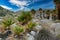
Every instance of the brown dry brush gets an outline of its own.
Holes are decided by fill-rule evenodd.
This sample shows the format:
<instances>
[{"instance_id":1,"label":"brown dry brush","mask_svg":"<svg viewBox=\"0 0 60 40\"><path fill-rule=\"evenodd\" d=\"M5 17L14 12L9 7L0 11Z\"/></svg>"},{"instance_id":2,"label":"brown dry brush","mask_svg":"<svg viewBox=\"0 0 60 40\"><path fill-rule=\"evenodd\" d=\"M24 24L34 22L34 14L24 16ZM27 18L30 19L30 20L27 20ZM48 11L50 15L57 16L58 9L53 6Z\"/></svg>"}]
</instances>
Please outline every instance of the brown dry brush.
<instances>
[{"instance_id":1,"label":"brown dry brush","mask_svg":"<svg viewBox=\"0 0 60 40\"><path fill-rule=\"evenodd\" d=\"M50 33L50 31L46 29L41 29L38 34L36 38L34 39L37 40L56 40L56 39L52 33Z\"/></svg>"}]
</instances>

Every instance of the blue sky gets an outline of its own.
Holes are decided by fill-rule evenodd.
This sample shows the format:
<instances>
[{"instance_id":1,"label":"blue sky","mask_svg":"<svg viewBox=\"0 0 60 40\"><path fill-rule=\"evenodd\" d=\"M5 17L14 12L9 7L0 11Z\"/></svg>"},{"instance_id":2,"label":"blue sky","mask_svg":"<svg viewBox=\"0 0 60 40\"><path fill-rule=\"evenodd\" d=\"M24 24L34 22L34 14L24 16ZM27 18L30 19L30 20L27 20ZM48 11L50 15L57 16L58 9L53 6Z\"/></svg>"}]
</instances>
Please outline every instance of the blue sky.
<instances>
[{"instance_id":1,"label":"blue sky","mask_svg":"<svg viewBox=\"0 0 60 40\"><path fill-rule=\"evenodd\" d=\"M47 9L54 9L55 7L53 0L0 0L0 6L6 9L13 11L25 10L29 10L34 9L36 10L40 8Z\"/></svg>"}]
</instances>

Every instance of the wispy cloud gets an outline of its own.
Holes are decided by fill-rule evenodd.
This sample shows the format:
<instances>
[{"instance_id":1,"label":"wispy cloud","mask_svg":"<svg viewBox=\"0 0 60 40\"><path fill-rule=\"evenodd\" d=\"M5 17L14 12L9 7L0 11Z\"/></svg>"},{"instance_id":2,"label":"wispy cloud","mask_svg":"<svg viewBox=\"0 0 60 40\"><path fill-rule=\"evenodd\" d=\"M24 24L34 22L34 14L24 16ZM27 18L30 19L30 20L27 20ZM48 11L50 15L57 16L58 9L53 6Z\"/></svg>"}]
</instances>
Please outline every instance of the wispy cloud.
<instances>
[{"instance_id":1,"label":"wispy cloud","mask_svg":"<svg viewBox=\"0 0 60 40\"><path fill-rule=\"evenodd\" d=\"M51 8L49 9L54 8L54 6L53 2L50 2L54 0L6 0L8 1L4 0L5 1L1 0L0 0L0 4L3 8L8 9L13 11L26 10L37 9L42 8L46 8L44 9L49 8Z\"/></svg>"},{"instance_id":2,"label":"wispy cloud","mask_svg":"<svg viewBox=\"0 0 60 40\"><path fill-rule=\"evenodd\" d=\"M28 8L27 7L27 6L35 2L40 1L38 0L22 0L24 1L16 0L9 0L9 1L12 5L16 5L16 6L20 7L20 10L23 10L27 8L27 10L31 10Z\"/></svg>"},{"instance_id":3,"label":"wispy cloud","mask_svg":"<svg viewBox=\"0 0 60 40\"><path fill-rule=\"evenodd\" d=\"M27 5L27 1L23 1L15 0L9 0L9 2L15 5L19 6L23 6Z\"/></svg>"},{"instance_id":4,"label":"wispy cloud","mask_svg":"<svg viewBox=\"0 0 60 40\"><path fill-rule=\"evenodd\" d=\"M9 0L9 2L13 5L15 5L21 8L19 9L22 10L26 7L25 6L29 5L28 2L29 1L25 1L13 0Z\"/></svg>"},{"instance_id":5,"label":"wispy cloud","mask_svg":"<svg viewBox=\"0 0 60 40\"><path fill-rule=\"evenodd\" d=\"M13 9L9 7L4 5L0 5L2 7L9 10L11 10Z\"/></svg>"}]
</instances>

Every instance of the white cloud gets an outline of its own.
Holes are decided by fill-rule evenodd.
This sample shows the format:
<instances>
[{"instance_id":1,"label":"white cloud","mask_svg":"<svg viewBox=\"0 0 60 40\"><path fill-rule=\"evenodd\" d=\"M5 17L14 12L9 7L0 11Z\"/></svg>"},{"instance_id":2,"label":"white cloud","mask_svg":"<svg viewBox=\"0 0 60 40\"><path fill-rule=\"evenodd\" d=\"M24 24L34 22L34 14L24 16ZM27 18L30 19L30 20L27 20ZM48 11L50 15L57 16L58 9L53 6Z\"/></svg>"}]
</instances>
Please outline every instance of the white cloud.
<instances>
[{"instance_id":1,"label":"white cloud","mask_svg":"<svg viewBox=\"0 0 60 40\"><path fill-rule=\"evenodd\" d=\"M30 9L26 7L25 8L24 10L26 11L30 11Z\"/></svg>"},{"instance_id":2,"label":"white cloud","mask_svg":"<svg viewBox=\"0 0 60 40\"><path fill-rule=\"evenodd\" d=\"M21 0L23 1L17 0L9 0L9 1L12 5L16 5L16 6L20 7L19 10L25 10L23 9L27 10L31 10L25 6L27 6L35 2L40 1L38 0L31 0L33 1L29 0Z\"/></svg>"},{"instance_id":3,"label":"white cloud","mask_svg":"<svg viewBox=\"0 0 60 40\"><path fill-rule=\"evenodd\" d=\"M0 5L2 7L9 10L11 10L13 9L9 7L4 5Z\"/></svg>"},{"instance_id":4,"label":"white cloud","mask_svg":"<svg viewBox=\"0 0 60 40\"><path fill-rule=\"evenodd\" d=\"M30 8L24 7L19 8L21 9L15 10L17 11L22 10L26 11L30 11Z\"/></svg>"},{"instance_id":5,"label":"white cloud","mask_svg":"<svg viewBox=\"0 0 60 40\"><path fill-rule=\"evenodd\" d=\"M23 6L21 6L20 10L22 10L26 7Z\"/></svg>"},{"instance_id":6,"label":"white cloud","mask_svg":"<svg viewBox=\"0 0 60 40\"><path fill-rule=\"evenodd\" d=\"M27 5L27 1L23 1L15 0L9 0L9 2L15 5L19 6L23 6Z\"/></svg>"},{"instance_id":7,"label":"white cloud","mask_svg":"<svg viewBox=\"0 0 60 40\"><path fill-rule=\"evenodd\" d=\"M24 7L29 5L28 1L24 1L14 0L9 0L9 2L13 5L15 5L21 8L19 9L22 10L26 8L27 7Z\"/></svg>"}]
</instances>

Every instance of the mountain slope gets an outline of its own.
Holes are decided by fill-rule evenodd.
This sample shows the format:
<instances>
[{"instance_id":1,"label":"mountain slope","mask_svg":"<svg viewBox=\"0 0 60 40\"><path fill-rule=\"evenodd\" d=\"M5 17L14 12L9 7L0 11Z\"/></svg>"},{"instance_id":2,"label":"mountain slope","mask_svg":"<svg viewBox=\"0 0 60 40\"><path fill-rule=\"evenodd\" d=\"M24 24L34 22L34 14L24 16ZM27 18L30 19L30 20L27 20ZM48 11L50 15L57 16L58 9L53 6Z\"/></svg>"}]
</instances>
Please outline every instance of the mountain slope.
<instances>
[{"instance_id":1,"label":"mountain slope","mask_svg":"<svg viewBox=\"0 0 60 40\"><path fill-rule=\"evenodd\" d=\"M0 6L0 16L6 16L4 15L15 13L11 11L3 8Z\"/></svg>"}]
</instances>

